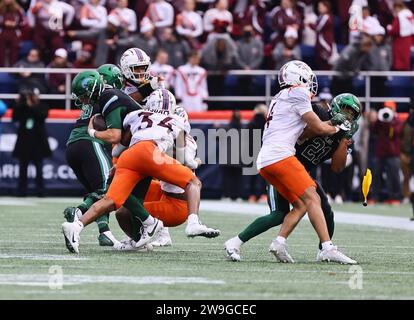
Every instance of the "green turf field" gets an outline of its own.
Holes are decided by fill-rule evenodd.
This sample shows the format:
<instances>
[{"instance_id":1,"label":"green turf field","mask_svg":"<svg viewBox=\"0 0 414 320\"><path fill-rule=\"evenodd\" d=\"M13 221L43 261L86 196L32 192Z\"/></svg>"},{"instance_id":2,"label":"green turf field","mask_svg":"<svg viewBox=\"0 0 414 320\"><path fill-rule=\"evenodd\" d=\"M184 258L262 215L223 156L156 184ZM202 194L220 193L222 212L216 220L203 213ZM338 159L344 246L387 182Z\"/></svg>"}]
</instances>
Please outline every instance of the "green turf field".
<instances>
[{"instance_id":1,"label":"green turf field","mask_svg":"<svg viewBox=\"0 0 414 320\"><path fill-rule=\"evenodd\" d=\"M215 239L187 239L184 234L184 226L170 229L173 239L173 247L156 249L152 252L114 252L109 248L102 248L97 245L97 227L93 224L82 233L80 255L68 254L59 228L62 222L62 210L68 205L74 205L77 200L44 199L40 200L28 199L21 205L4 202L0 206L0 299L221 299L414 299L414 231L408 231L355 225L337 224L334 240L344 252L360 262L362 273L362 289L350 289L349 282L354 273L349 273L350 267L336 264L322 264L314 262L317 250L317 239L308 221L303 221L289 240L289 251L298 263L291 265L277 263L267 250L274 233L270 231L246 244L242 252L242 262L236 263L225 260L222 243L241 230L255 216L214 212L202 213L203 223L222 229L222 235ZM63 270L63 289L49 289L49 281L54 288L58 278L53 270ZM388 208L386 213L409 217L409 213L402 215L402 208ZM343 211L363 212L360 205L345 205ZM110 220L115 235L121 237L120 229L115 226L115 219Z\"/></svg>"}]
</instances>

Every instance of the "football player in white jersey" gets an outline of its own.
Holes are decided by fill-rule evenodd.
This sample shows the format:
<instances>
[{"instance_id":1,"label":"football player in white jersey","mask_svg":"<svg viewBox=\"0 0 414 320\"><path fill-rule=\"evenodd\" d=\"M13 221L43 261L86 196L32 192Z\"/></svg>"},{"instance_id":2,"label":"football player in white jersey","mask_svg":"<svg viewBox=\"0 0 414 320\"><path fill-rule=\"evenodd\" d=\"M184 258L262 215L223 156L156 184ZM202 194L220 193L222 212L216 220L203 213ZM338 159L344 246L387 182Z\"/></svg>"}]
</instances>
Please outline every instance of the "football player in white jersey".
<instances>
[{"instance_id":1,"label":"football player in white jersey","mask_svg":"<svg viewBox=\"0 0 414 320\"><path fill-rule=\"evenodd\" d=\"M257 159L257 167L262 177L273 186L292 204L293 208L287 216L278 237L273 240L269 249L280 261L293 262L292 258L287 254L286 239L292 226L298 223L307 211L310 220L322 244L322 249L318 256L318 260L331 261L348 264L357 263L339 251L331 241L321 206L321 200L316 191L316 184L304 167L295 156L295 144L306 128L307 134L322 135L333 135L341 129L350 131L351 125L343 114L333 117L330 121L322 122L312 109L311 98L317 93L317 81L316 76L308 65L298 60L294 60L287 63L280 69L278 79L281 90L271 101L263 136L263 144ZM225 242L226 255L233 260L237 260L239 253L237 249L241 244Z\"/></svg>"},{"instance_id":2,"label":"football player in white jersey","mask_svg":"<svg viewBox=\"0 0 414 320\"><path fill-rule=\"evenodd\" d=\"M168 226L174 227L188 221L185 231L188 237L203 236L209 238L215 237L221 234L219 230L207 227L199 221L197 216L188 216L188 196L184 189L170 183L163 181L152 181L144 200L144 207L152 216L161 220L166 227L162 228L157 238L151 244L154 246L167 246L172 244L171 238L168 230ZM175 98L168 90L160 89L153 92L148 98L147 102L144 107L144 110L165 110L167 105L171 106L167 109L173 110L174 120L178 121L177 126L182 128L185 133L185 147L179 148L175 147L175 153L180 162L194 171L198 167L201 161L196 158L197 144L190 135L191 126L188 120L188 115L182 107L175 105ZM135 248L130 238L132 230L129 211L124 208L120 208L116 214L119 224L129 238L123 240L118 250L134 250ZM168 153L173 154L172 148L169 148Z\"/></svg>"}]
</instances>

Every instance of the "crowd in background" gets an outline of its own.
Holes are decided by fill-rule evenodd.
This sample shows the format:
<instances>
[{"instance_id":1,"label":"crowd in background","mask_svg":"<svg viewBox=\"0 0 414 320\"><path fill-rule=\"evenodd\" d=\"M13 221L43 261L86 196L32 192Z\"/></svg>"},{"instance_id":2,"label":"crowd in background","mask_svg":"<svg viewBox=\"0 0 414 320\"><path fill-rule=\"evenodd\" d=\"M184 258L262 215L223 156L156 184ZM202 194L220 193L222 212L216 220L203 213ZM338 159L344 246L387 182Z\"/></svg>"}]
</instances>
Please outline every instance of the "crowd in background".
<instances>
[{"instance_id":1,"label":"crowd in background","mask_svg":"<svg viewBox=\"0 0 414 320\"><path fill-rule=\"evenodd\" d=\"M214 71L264 69L276 70L286 62L293 59L305 60L314 70L335 70L341 72L341 76L334 77L329 85L333 94L352 90L352 76L360 70L411 70L411 56L414 2L399 0L344 0L338 1L314 0L141 0L137 1L119 0L0 0L0 66L49 67L66 67L91 68L108 62L118 63L122 53L129 47L139 47L148 53L154 63L152 71L164 75L167 79L167 86L172 89L187 110L198 111L207 109L206 100L208 96L233 95L256 95L262 78L249 76L233 78L215 74ZM55 75L40 81L40 92L64 93L64 76ZM383 93L386 77L375 77L372 86L372 95ZM210 102L208 108L229 108L228 104Z\"/></svg>"},{"instance_id":2,"label":"crowd in background","mask_svg":"<svg viewBox=\"0 0 414 320\"><path fill-rule=\"evenodd\" d=\"M65 93L65 74L41 75L27 70L34 67L69 68L93 68L104 63L118 63L120 55L129 47L139 47L149 54L152 61L151 72L164 76L166 87L175 93L178 101L189 111L202 111L208 108L241 108L241 103L205 103L208 96L233 95L257 95L259 77L247 75L234 78L216 73L232 69L250 70L255 69L276 70L289 60L302 59L315 70L335 70L341 73L321 85L320 100L345 92L355 92L352 81L360 70L375 71L412 70L411 59L412 38L414 33L413 19L414 1L390 0L343 0L339 1L285 0L278 1L264 0L86 0L0 0L0 66L13 66L26 68L21 74L14 75L18 92ZM351 199L353 190L360 187L353 179L355 169L360 177L367 167L374 168L373 201L386 200L394 204L409 197L408 180L412 163L412 122L399 119L395 103L389 102L385 106L394 113L390 122L379 117L380 111L374 110L365 114L351 154L353 160L343 173L336 175L328 170L329 164L317 172L330 196L338 202ZM386 77L373 77L371 83L371 96L384 96ZM249 183L252 187L246 196L252 199L262 199L264 185L252 178ZM251 125L256 129L264 118L263 110L259 108ZM227 168L231 180L241 168ZM402 188L396 173L401 167L404 175ZM235 113L230 126L239 126L240 119ZM224 187L226 197L234 198L234 191ZM61 103L49 102L46 107L61 107ZM384 109L382 104L372 105L377 109ZM384 186L389 189L384 196Z\"/></svg>"}]
</instances>

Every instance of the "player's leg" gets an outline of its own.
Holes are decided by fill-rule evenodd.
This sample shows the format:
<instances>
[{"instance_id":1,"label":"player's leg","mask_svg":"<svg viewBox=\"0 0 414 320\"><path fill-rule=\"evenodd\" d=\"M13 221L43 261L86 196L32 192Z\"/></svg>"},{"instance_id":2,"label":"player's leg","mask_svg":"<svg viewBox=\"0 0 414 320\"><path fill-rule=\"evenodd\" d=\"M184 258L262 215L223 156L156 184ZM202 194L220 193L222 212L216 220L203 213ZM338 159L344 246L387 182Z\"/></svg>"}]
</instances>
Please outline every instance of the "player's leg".
<instances>
[{"instance_id":1,"label":"player's leg","mask_svg":"<svg viewBox=\"0 0 414 320\"><path fill-rule=\"evenodd\" d=\"M180 187L184 189L187 195L188 211L188 216L187 225L185 231L188 237L202 236L210 238L218 236L221 232L216 229L210 228L201 223L198 216L200 200L201 182L193 173L190 169L184 166L176 160L161 152L152 142L144 141L146 142L141 142L134 146L140 145L142 152L148 160L146 163L139 161L134 163L134 168L140 172L144 173L147 175Z\"/></svg>"},{"instance_id":2,"label":"player's leg","mask_svg":"<svg viewBox=\"0 0 414 320\"><path fill-rule=\"evenodd\" d=\"M91 205L102 198L107 188L107 182L111 165L110 157L103 145L95 141L85 140L79 140L69 145L66 152L66 155L68 163L89 193L81 204L76 207L70 207L65 209L64 213L65 217L79 216L79 211L83 214L89 209ZM96 221L99 231L98 241L101 246L113 246L117 241L110 231L109 226L109 213L98 218Z\"/></svg>"},{"instance_id":3,"label":"player's leg","mask_svg":"<svg viewBox=\"0 0 414 320\"><path fill-rule=\"evenodd\" d=\"M333 261L352 264L356 262L342 254L332 243L330 239L324 215L321 206L320 198L316 191L316 184L306 171L302 164L298 161L296 157L292 156L283 160L261 169L260 173L267 181L272 180L274 184L285 198L291 203L295 204L299 198L305 205L310 220L322 244L322 260ZM299 209L294 217L301 214ZM285 193L286 189L289 192Z\"/></svg>"},{"instance_id":4,"label":"player's leg","mask_svg":"<svg viewBox=\"0 0 414 320\"><path fill-rule=\"evenodd\" d=\"M251 239L275 226L280 225L289 211L289 204L275 189L272 185L269 185L267 189L268 199L268 204L271 212L268 215L262 216L256 219L241 232L237 236L230 239L224 243L226 255L231 261L240 261L240 251L242 244L243 244Z\"/></svg>"},{"instance_id":5,"label":"player's leg","mask_svg":"<svg viewBox=\"0 0 414 320\"><path fill-rule=\"evenodd\" d=\"M324 190L322 186L319 182L315 180L315 181L317 185L317 192L321 199L321 205L325 218L329 235L330 239L333 237L335 224L334 223L334 213L328 199L327 195ZM320 242L319 244L319 248L321 251L322 247L322 245Z\"/></svg>"}]
</instances>

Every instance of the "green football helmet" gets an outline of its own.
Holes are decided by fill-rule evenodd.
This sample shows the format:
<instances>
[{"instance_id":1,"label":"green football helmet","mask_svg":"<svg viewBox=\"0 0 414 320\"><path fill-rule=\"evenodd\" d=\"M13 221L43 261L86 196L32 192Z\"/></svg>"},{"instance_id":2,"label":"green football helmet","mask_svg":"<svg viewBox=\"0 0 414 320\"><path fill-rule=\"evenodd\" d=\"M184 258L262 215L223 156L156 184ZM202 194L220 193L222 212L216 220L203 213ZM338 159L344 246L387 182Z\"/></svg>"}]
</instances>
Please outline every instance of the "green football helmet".
<instances>
[{"instance_id":1,"label":"green football helmet","mask_svg":"<svg viewBox=\"0 0 414 320\"><path fill-rule=\"evenodd\" d=\"M75 105L79 107L84 104L92 104L96 103L100 95L103 91L105 86L103 79L97 71L84 71L76 75L72 82L72 96L75 100Z\"/></svg>"},{"instance_id":2,"label":"green football helmet","mask_svg":"<svg viewBox=\"0 0 414 320\"><path fill-rule=\"evenodd\" d=\"M105 64L100 66L97 70L100 75L101 75L103 79L105 84L113 88L120 89L124 88L123 87L123 76L121 71L116 65L110 64Z\"/></svg>"},{"instance_id":3,"label":"green football helmet","mask_svg":"<svg viewBox=\"0 0 414 320\"><path fill-rule=\"evenodd\" d=\"M348 108L354 111L354 116L352 120L356 121L360 118L361 114L362 107L360 102L358 98L354 95L349 93L344 93L334 97L331 103L331 110L332 116L334 116L339 113L345 114L344 113L344 108Z\"/></svg>"}]
</instances>

